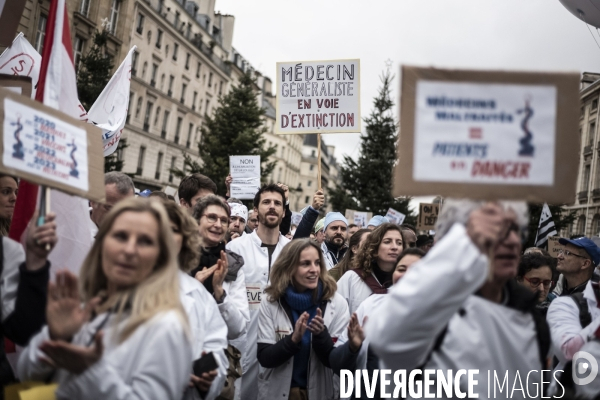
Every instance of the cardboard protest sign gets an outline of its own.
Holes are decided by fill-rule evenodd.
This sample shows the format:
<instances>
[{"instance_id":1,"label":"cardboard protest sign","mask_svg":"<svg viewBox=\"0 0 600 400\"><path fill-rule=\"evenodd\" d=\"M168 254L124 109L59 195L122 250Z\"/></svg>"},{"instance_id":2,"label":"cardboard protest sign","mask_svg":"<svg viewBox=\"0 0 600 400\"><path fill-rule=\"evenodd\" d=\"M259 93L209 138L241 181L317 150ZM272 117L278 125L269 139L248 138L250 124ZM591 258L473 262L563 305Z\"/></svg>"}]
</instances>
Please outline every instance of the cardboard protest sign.
<instances>
[{"instance_id":1,"label":"cardboard protest sign","mask_svg":"<svg viewBox=\"0 0 600 400\"><path fill-rule=\"evenodd\" d=\"M402 70L401 124L398 154L399 161L395 167L393 196L410 195L439 195L480 199L523 199L536 202L570 203L574 201L578 161L579 141L573 139L573 132L577 132L579 120L579 73L545 73L444 70L404 66ZM560 165L556 162L560 153Z\"/></svg>"},{"instance_id":2,"label":"cardboard protest sign","mask_svg":"<svg viewBox=\"0 0 600 400\"><path fill-rule=\"evenodd\" d=\"M434 229L439 213L439 204L424 203L420 203L419 208L419 213L417 221L417 230L425 230L429 231Z\"/></svg>"},{"instance_id":3,"label":"cardboard protest sign","mask_svg":"<svg viewBox=\"0 0 600 400\"><path fill-rule=\"evenodd\" d=\"M0 131L2 139L0 143L0 172L17 176L34 183L46 186L95 201L103 202L105 197L104 182L104 163L100 130L84 122L74 119L59 111L27 98L0 88Z\"/></svg>"},{"instance_id":4,"label":"cardboard protest sign","mask_svg":"<svg viewBox=\"0 0 600 400\"><path fill-rule=\"evenodd\" d=\"M360 96L360 60L356 59L346 60L312 61L298 62L277 62L277 100L275 133L280 134L321 133L348 133L361 131Z\"/></svg>"},{"instance_id":5,"label":"cardboard protest sign","mask_svg":"<svg viewBox=\"0 0 600 400\"><path fill-rule=\"evenodd\" d=\"M291 225L296 225L297 227L300 223L303 217L303 215L299 212L292 212Z\"/></svg>"},{"instance_id":6,"label":"cardboard protest sign","mask_svg":"<svg viewBox=\"0 0 600 400\"><path fill-rule=\"evenodd\" d=\"M0 87L8 90L14 93L30 98L32 91L32 81L31 77L0 74Z\"/></svg>"},{"instance_id":7,"label":"cardboard protest sign","mask_svg":"<svg viewBox=\"0 0 600 400\"><path fill-rule=\"evenodd\" d=\"M373 216L372 212L364 212L348 209L346 209L345 214L346 219L347 219L349 224L354 224L361 228L366 228L368 222Z\"/></svg>"},{"instance_id":8,"label":"cardboard protest sign","mask_svg":"<svg viewBox=\"0 0 600 400\"><path fill-rule=\"evenodd\" d=\"M239 199L253 199L260 186L260 156L230 156L230 172L233 179L230 188L230 196Z\"/></svg>"},{"instance_id":9,"label":"cardboard protest sign","mask_svg":"<svg viewBox=\"0 0 600 400\"><path fill-rule=\"evenodd\" d=\"M403 222L406 216L402 213L392 208L389 208L385 216L386 217L392 222L396 224L401 225Z\"/></svg>"},{"instance_id":10,"label":"cardboard protest sign","mask_svg":"<svg viewBox=\"0 0 600 400\"><path fill-rule=\"evenodd\" d=\"M13 40L26 4L26 0L0 0L0 27L3 27L0 30L0 46L9 46Z\"/></svg>"},{"instance_id":11,"label":"cardboard protest sign","mask_svg":"<svg viewBox=\"0 0 600 400\"><path fill-rule=\"evenodd\" d=\"M559 251L564 247L559 243L559 241L560 237L558 236L549 236L548 239L548 251L551 256L557 259Z\"/></svg>"}]
</instances>

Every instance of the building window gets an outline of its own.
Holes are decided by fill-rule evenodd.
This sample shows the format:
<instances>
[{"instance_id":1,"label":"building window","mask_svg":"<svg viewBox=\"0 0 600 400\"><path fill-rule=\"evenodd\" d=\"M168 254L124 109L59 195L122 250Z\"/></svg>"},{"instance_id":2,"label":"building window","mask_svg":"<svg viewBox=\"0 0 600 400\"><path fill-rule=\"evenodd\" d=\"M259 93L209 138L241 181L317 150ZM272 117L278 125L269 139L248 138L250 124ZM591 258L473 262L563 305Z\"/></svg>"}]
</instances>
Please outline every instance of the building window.
<instances>
[{"instance_id":1,"label":"building window","mask_svg":"<svg viewBox=\"0 0 600 400\"><path fill-rule=\"evenodd\" d=\"M589 164L584 167L584 171L582 179L582 191L587 191L589 187L590 171L590 166Z\"/></svg>"},{"instance_id":2,"label":"building window","mask_svg":"<svg viewBox=\"0 0 600 400\"><path fill-rule=\"evenodd\" d=\"M136 32L141 35L143 32L143 28L145 17L142 13L138 13L137 15L136 26Z\"/></svg>"},{"instance_id":3,"label":"building window","mask_svg":"<svg viewBox=\"0 0 600 400\"><path fill-rule=\"evenodd\" d=\"M191 144L191 137L193 129L193 123L190 123L189 126L188 134L186 144L186 148L190 148Z\"/></svg>"},{"instance_id":4,"label":"building window","mask_svg":"<svg viewBox=\"0 0 600 400\"><path fill-rule=\"evenodd\" d=\"M172 90L174 82L175 77L172 75L170 75L169 82L168 93L167 93L171 98L172 94Z\"/></svg>"},{"instance_id":5,"label":"building window","mask_svg":"<svg viewBox=\"0 0 600 400\"><path fill-rule=\"evenodd\" d=\"M146 62L144 62L142 70L142 73L141 78L144 79L145 79L145 75L147 70L147 67L148 63Z\"/></svg>"},{"instance_id":6,"label":"building window","mask_svg":"<svg viewBox=\"0 0 600 400\"><path fill-rule=\"evenodd\" d=\"M143 99L141 95L138 99L136 109L135 117L138 118L139 118L140 112L141 112L142 104Z\"/></svg>"},{"instance_id":7,"label":"building window","mask_svg":"<svg viewBox=\"0 0 600 400\"><path fill-rule=\"evenodd\" d=\"M181 102L183 105L185 101L185 97L187 86L187 84L185 83L183 83L182 86L180 102Z\"/></svg>"},{"instance_id":8,"label":"building window","mask_svg":"<svg viewBox=\"0 0 600 400\"><path fill-rule=\"evenodd\" d=\"M596 110L598 107L598 100L596 99L592 101L591 109L594 110Z\"/></svg>"},{"instance_id":9,"label":"building window","mask_svg":"<svg viewBox=\"0 0 600 400\"><path fill-rule=\"evenodd\" d=\"M309 179L307 182L307 187L311 187L312 183L311 179L310 181Z\"/></svg>"},{"instance_id":10,"label":"building window","mask_svg":"<svg viewBox=\"0 0 600 400\"><path fill-rule=\"evenodd\" d=\"M162 164L163 157L163 153L161 152L158 153L157 164L155 174L155 179L158 180L160 179L160 175Z\"/></svg>"},{"instance_id":11,"label":"building window","mask_svg":"<svg viewBox=\"0 0 600 400\"><path fill-rule=\"evenodd\" d=\"M138 59L139 57L139 53L136 51L135 50L132 56L132 62L131 75L136 77Z\"/></svg>"},{"instance_id":12,"label":"building window","mask_svg":"<svg viewBox=\"0 0 600 400\"><path fill-rule=\"evenodd\" d=\"M42 54L45 35L47 19L46 15L41 14L39 18L37 28L34 46L37 52L41 54Z\"/></svg>"},{"instance_id":13,"label":"building window","mask_svg":"<svg viewBox=\"0 0 600 400\"><path fill-rule=\"evenodd\" d=\"M92 0L82 0L80 7L79 12L86 17L88 17L89 13L89 9L91 1Z\"/></svg>"},{"instance_id":14,"label":"building window","mask_svg":"<svg viewBox=\"0 0 600 400\"><path fill-rule=\"evenodd\" d=\"M153 105L153 103L149 101L147 102L146 113L144 119L144 123L143 130L147 132L149 128L149 124L152 113Z\"/></svg>"},{"instance_id":15,"label":"building window","mask_svg":"<svg viewBox=\"0 0 600 400\"><path fill-rule=\"evenodd\" d=\"M312 163L309 167L309 170L312 171L314 170L314 166Z\"/></svg>"},{"instance_id":16,"label":"building window","mask_svg":"<svg viewBox=\"0 0 600 400\"><path fill-rule=\"evenodd\" d=\"M194 112L196 108L196 102L198 93L199 92L195 91L194 90L193 95L192 107L191 107Z\"/></svg>"},{"instance_id":17,"label":"building window","mask_svg":"<svg viewBox=\"0 0 600 400\"><path fill-rule=\"evenodd\" d=\"M161 107L157 107L156 114L155 112L155 117L154 121L153 126L156 127L158 123L161 111Z\"/></svg>"},{"instance_id":18,"label":"building window","mask_svg":"<svg viewBox=\"0 0 600 400\"><path fill-rule=\"evenodd\" d=\"M209 76L208 87L212 87L212 85L213 73L211 72L210 71Z\"/></svg>"},{"instance_id":19,"label":"building window","mask_svg":"<svg viewBox=\"0 0 600 400\"><path fill-rule=\"evenodd\" d=\"M176 162L176 156L173 156L171 160L171 162L169 172L169 176L168 180L170 184L171 183L173 182L173 174L172 170L175 168Z\"/></svg>"},{"instance_id":20,"label":"building window","mask_svg":"<svg viewBox=\"0 0 600 400\"><path fill-rule=\"evenodd\" d=\"M590 123L588 137L588 145L592 145L594 140L596 127L596 123L595 122L591 122L593 123Z\"/></svg>"},{"instance_id":21,"label":"building window","mask_svg":"<svg viewBox=\"0 0 600 400\"><path fill-rule=\"evenodd\" d=\"M177 61L177 57L178 51L179 46L177 42L176 44L175 42L174 47L172 58L175 61Z\"/></svg>"},{"instance_id":22,"label":"building window","mask_svg":"<svg viewBox=\"0 0 600 400\"><path fill-rule=\"evenodd\" d=\"M186 56L185 69L188 70L189 70L189 66L190 58L191 57L190 53L187 53Z\"/></svg>"},{"instance_id":23,"label":"building window","mask_svg":"<svg viewBox=\"0 0 600 400\"><path fill-rule=\"evenodd\" d=\"M311 197L307 196L305 198L305 203L309 203L310 198Z\"/></svg>"},{"instance_id":24,"label":"building window","mask_svg":"<svg viewBox=\"0 0 600 400\"><path fill-rule=\"evenodd\" d=\"M577 225L577 231L574 233L585 235L585 231L586 217L583 215L582 215L578 218Z\"/></svg>"},{"instance_id":25,"label":"building window","mask_svg":"<svg viewBox=\"0 0 600 400\"><path fill-rule=\"evenodd\" d=\"M156 83L156 79L158 68L158 64L153 63L152 68L150 85L153 87L155 87Z\"/></svg>"},{"instance_id":26,"label":"building window","mask_svg":"<svg viewBox=\"0 0 600 400\"><path fill-rule=\"evenodd\" d=\"M170 114L171 113L167 110L165 110L164 113L162 128L161 133L161 138L165 139L166 137L168 122Z\"/></svg>"},{"instance_id":27,"label":"building window","mask_svg":"<svg viewBox=\"0 0 600 400\"><path fill-rule=\"evenodd\" d=\"M595 214L592 221L592 231L591 235L594 236L598 236L600 232L600 214Z\"/></svg>"},{"instance_id":28,"label":"building window","mask_svg":"<svg viewBox=\"0 0 600 400\"><path fill-rule=\"evenodd\" d=\"M114 35L116 34L118 19L120 9L121 1L122 0L113 0L110 11L110 18L109 22L110 24L108 28L109 33L113 34Z\"/></svg>"},{"instance_id":29,"label":"building window","mask_svg":"<svg viewBox=\"0 0 600 400\"><path fill-rule=\"evenodd\" d=\"M131 106L133 101L134 93L130 91L129 96L129 100L127 112L126 123L129 123L131 110Z\"/></svg>"},{"instance_id":30,"label":"building window","mask_svg":"<svg viewBox=\"0 0 600 400\"><path fill-rule=\"evenodd\" d=\"M157 39L155 44L156 48L160 49L162 45L163 30L158 29L157 34Z\"/></svg>"},{"instance_id":31,"label":"building window","mask_svg":"<svg viewBox=\"0 0 600 400\"><path fill-rule=\"evenodd\" d=\"M200 78L201 63L199 62L197 63L196 78Z\"/></svg>"},{"instance_id":32,"label":"building window","mask_svg":"<svg viewBox=\"0 0 600 400\"><path fill-rule=\"evenodd\" d=\"M316 157L316 152L317 151L313 150L311 152L311 157Z\"/></svg>"},{"instance_id":33,"label":"building window","mask_svg":"<svg viewBox=\"0 0 600 400\"><path fill-rule=\"evenodd\" d=\"M223 81L220 81L219 86L218 94L221 95L222 93Z\"/></svg>"},{"instance_id":34,"label":"building window","mask_svg":"<svg viewBox=\"0 0 600 400\"><path fill-rule=\"evenodd\" d=\"M143 171L143 167L145 155L146 147L141 145L138 157L138 161L137 166L136 175L142 175Z\"/></svg>"},{"instance_id":35,"label":"building window","mask_svg":"<svg viewBox=\"0 0 600 400\"><path fill-rule=\"evenodd\" d=\"M205 104L205 114L208 114L209 107L209 103L210 103L209 99L206 99Z\"/></svg>"},{"instance_id":36,"label":"building window","mask_svg":"<svg viewBox=\"0 0 600 400\"><path fill-rule=\"evenodd\" d=\"M180 12L176 11L175 14L174 27L179 30L180 28L179 24L180 20Z\"/></svg>"},{"instance_id":37,"label":"building window","mask_svg":"<svg viewBox=\"0 0 600 400\"><path fill-rule=\"evenodd\" d=\"M76 72L79 70L80 63L83 53L85 43L84 39L77 35L75 37L75 42L73 50L74 60L74 65Z\"/></svg>"},{"instance_id":38,"label":"building window","mask_svg":"<svg viewBox=\"0 0 600 400\"><path fill-rule=\"evenodd\" d=\"M183 119L180 117L178 117L177 121L175 139L174 137L174 141L177 145L179 143L180 133L182 122Z\"/></svg>"}]
</instances>

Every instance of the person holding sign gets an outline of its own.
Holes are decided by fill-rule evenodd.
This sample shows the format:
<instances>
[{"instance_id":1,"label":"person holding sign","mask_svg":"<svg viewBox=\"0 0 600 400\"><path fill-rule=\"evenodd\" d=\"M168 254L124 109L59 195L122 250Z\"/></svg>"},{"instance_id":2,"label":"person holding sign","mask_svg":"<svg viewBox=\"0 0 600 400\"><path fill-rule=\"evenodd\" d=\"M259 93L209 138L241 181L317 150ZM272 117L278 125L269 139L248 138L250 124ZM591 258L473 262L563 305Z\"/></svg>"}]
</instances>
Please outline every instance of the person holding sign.
<instances>
[{"instance_id":1,"label":"person holding sign","mask_svg":"<svg viewBox=\"0 0 600 400\"><path fill-rule=\"evenodd\" d=\"M488 391L493 385L494 374L488 375L485 371L502 371L502 377L510 382L509 387L515 382L525 391L537 395L543 386L541 373L532 373L546 368L550 341L547 325L535 309L537 295L515 283L521 247L521 229L528 227L527 206L524 202L481 203L465 200L447 199L436 226L438 244L393 287L378 308L379 312L371 315L366 326L366 336L371 338L370 345L387 368L412 370L416 368L458 371L462 369L478 369L477 385L470 386L469 397L489 398ZM441 389L447 398L462 397L448 393L448 388L430 387L432 394ZM496 397L510 398L506 385Z\"/></svg>"},{"instance_id":2,"label":"person holding sign","mask_svg":"<svg viewBox=\"0 0 600 400\"><path fill-rule=\"evenodd\" d=\"M16 178L12 176L0 174L0 236L8 236L10 225L14 212L18 190L18 182Z\"/></svg>"},{"instance_id":3,"label":"person holding sign","mask_svg":"<svg viewBox=\"0 0 600 400\"><path fill-rule=\"evenodd\" d=\"M6 237L1 237L0 250L0 270L1 275L0 298L2 306L1 313L2 320L0 342L4 336L20 346L25 346L33 335L41 329L45 320L47 289L50 276L50 263L47 256L57 243L55 213L48 213L45 218L45 223L38 227L31 221L26 233L25 252L21 244ZM0 383L2 388L15 380L12 369L6 357L3 342L0 348ZM32 221L36 221L38 217L37 213L33 216Z\"/></svg>"},{"instance_id":4,"label":"person holding sign","mask_svg":"<svg viewBox=\"0 0 600 400\"><path fill-rule=\"evenodd\" d=\"M343 298L336 292L336 283L327 273L323 255L318 245L309 239L295 240L284 248L277 260L273 265L270 283L260 304L258 327L258 361L263 368L258 377L258 393L260 399L287 399L291 400L314 399L331 399L339 397L335 394L333 372L330 368L329 356L337 339L347 327L349 317L347 305Z\"/></svg>"},{"instance_id":5,"label":"person holding sign","mask_svg":"<svg viewBox=\"0 0 600 400\"><path fill-rule=\"evenodd\" d=\"M243 372L241 398L245 400L253 400L257 398L258 390L258 368L256 343L258 332L258 312L264 288L267 286L272 266L283 249L290 241L280 233L280 225L284 217L285 211L286 194L282 188L274 183L263 186L256 194L254 200L254 212L258 214L259 223L258 228L253 232L228 243L226 248L242 256L245 262L240 271L244 273L250 317L247 334L235 340L231 343L242 352L242 366Z\"/></svg>"}]
</instances>

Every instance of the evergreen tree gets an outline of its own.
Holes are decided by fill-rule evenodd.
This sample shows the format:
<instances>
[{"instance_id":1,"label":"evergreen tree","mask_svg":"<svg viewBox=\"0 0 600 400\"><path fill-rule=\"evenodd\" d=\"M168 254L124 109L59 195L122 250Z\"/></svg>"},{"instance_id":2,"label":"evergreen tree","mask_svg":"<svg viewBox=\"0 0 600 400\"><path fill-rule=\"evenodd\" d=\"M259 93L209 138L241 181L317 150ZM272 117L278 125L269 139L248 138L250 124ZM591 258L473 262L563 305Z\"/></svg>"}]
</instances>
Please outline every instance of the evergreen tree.
<instances>
[{"instance_id":1,"label":"evergreen tree","mask_svg":"<svg viewBox=\"0 0 600 400\"><path fill-rule=\"evenodd\" d=\"M414 223L414 218L409 208L410 198L393 198L392 193L392 172L396 159L397 125L393 115L393 108L394 104L390 96L390 85L393 78L387 70L381 78L382 84L378 95L374 100L374 108L369 117L364 120L366 124L366 134L361 135L361 154L357 162L348 156L344 156L344 161L339 174L339 183L331 195L331 200L333 208L342 212L348 208L361 211L370 211L375 215L384 215L390 207L407 215L406 222Z\"/></svg>"},{"instance_id":2,"label":"evergreen tree","mask_svg":"<svg viewBox=\"0 0 600 400\"><path fill-rule=\"evenodd\" d=\"M111 78L113 66L110 59L106 55L106 47L108 36L107 31L95 31L93 38L93 45L86 54L82 56L77 67L77 87L79 100L85 109L89 110L104 89ZM126 140L120 140L116 151L111 155L104 158L105 162L104 167L105 172L116 171L121 171L123 167L123 161L117 160L116 154L127 147Z\"/></svg>"},{"instance_id":3,"label":"evergreen tree","mask_svg":"<svg viewBox=\"0 0 600 400\"><path fill-rule=\"evenodd\" d=\"M241 77L240 82L227 94L219 99L220 106L214 110L213 116L205 116L205 123L201 129L202 136L198 147L202 163L195 162L189 155L184 154L184 170L172 169L173 174L181 178L191 173L201 173L211 178L217 185L218 193L226 193L225 179L229 173L229 155L255 155L261 157L261 173L263 180L271 173L275 166L276 162L269 162L269 157L275 153L275 146L264 150L265 140L263 136L267 129L264 125L265 110L261 108L257 101L255 87L255 81L248 73Z\"/></svg>"},{"instance_id":4,"label":"evergreen tree","mask_svg":"<svg viewBox=\"0 0 600 400\"><path fill-rule=\"evenodd\" d=\"M540 217L543 206L543 204L528 203L529 215L528 236L524 248L533 247L535 246L535 240L539 224ZM569 226L576 218L575 211L569 211L565 209L560 205L549 205L549 207L556 229L559 234L561 230ZM546 244L543 248L547 248Z\"/></svg>"}]
</instances>

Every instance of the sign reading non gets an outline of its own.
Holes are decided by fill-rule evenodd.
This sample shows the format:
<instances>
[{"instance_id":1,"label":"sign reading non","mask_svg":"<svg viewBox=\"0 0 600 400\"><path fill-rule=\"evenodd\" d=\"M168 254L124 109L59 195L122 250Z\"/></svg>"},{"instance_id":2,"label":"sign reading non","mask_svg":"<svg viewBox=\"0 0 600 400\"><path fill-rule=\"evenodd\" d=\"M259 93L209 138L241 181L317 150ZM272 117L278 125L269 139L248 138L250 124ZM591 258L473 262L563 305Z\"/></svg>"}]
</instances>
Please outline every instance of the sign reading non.
<instances>
[{"instance_id":1,"label":"sign reading non","mask_svg":"<svg viewBox=\"0 0 600 400\"><path fill-rule=\"evenodd\" d=\"M389 208L385 216L386 217L392 222L396 224L401 225L405 219L406 215L392 208Z\"/></svg>"},{"instance_id":2,"label":"sign reading non","mask_svg":"<svg viewBox=\"0 0 600 400\"><path fill-rule=\"evenodd\" d=\"M277 107L275 131L279 134L318 133L348 133L361 131L360 96L360 59L350 60L313 61L299 62L277 62Z\"/></svg>"},{"instance_id":3,"label":"sign reading non","mask_svg":"<svg viewBox=\"0 0 600 400\"><path fill-rule=\"evenodd\" d=\"M425 203L420 203L419 209L419 213L417 223L417 229L429 231L434 229L437 219L439 212L439 204Z\"/></svg>"},{"instance_id":4,"label":"sign reading non","mask_svg":"<svg viewBox=\"0 0 600 400\"><path fill-rule=\"evenodd\" d=\"M0 88L0 151L1 159L0 172L12 174L33 182L96 201L104 201L103 176L103 161L99 129L70 117L43 104ZM91 136L97 134L97 139Z\"/></svg>"},{"instance_id":5,"label":"sign reading non","mask_svg":"<svg viewBox=\"0 0 600 400\"><path fill-rule=\"evenodd\" d=\"M230 156L230 172L233 180L230 186L230 196L239 199L253 199L260 186L261 173L260 172L260 156Z\"/></svg>"},{"instance_id":6,"label":"sign reading non","mask_svg":"<svg viewBox=\"0 0 600 400\"><path fill-rule=\"evenodd\" d=\"M395 170L394 195L440 195L481 199L521 199L559 203L573 201L577 171L578 141L571 138L578 125L578 74L502 72L484 71L454 71L408 67L402 69L401 132L398 154L399 160ZM559 168L556 161L559 150L561 159Z\"/></svg>"}]
</instances>

